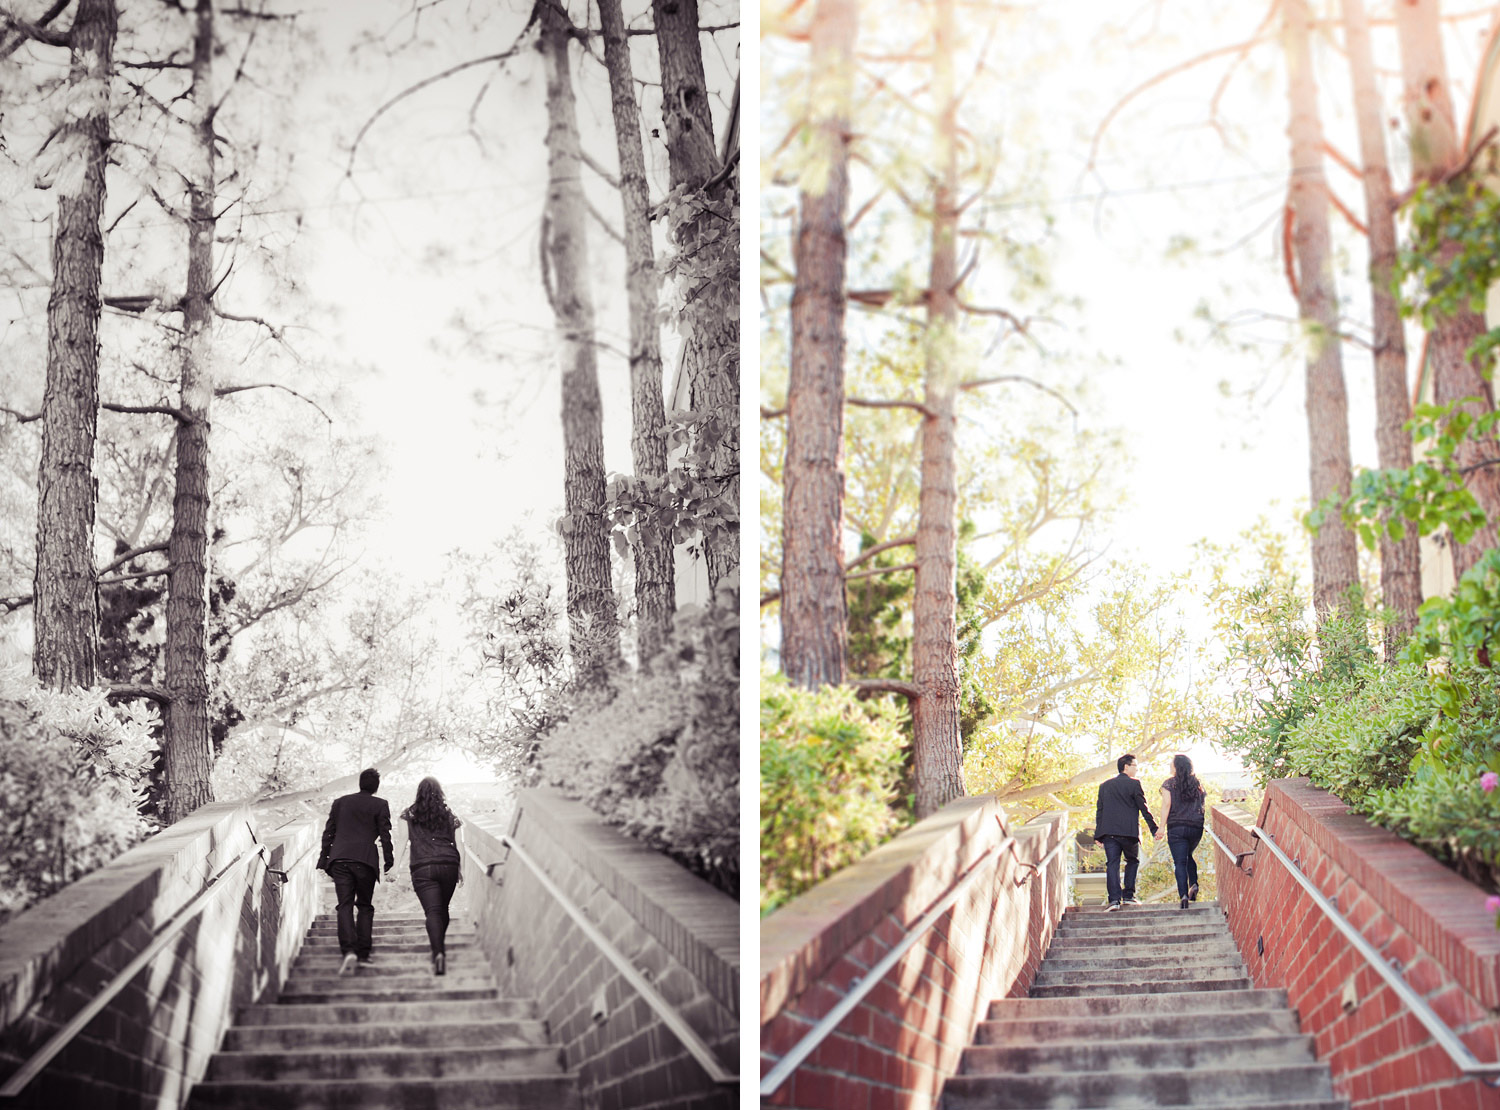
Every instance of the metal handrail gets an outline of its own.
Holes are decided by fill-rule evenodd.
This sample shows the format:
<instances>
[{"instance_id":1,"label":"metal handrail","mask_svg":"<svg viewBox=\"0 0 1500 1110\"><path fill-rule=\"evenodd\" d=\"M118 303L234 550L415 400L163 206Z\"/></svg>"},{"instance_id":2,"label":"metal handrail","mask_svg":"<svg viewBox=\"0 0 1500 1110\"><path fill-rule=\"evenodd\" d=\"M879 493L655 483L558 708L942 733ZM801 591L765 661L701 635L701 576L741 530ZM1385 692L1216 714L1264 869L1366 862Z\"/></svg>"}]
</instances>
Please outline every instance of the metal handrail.
<instances>
[{"instance_id":1,"label":"metal handrail","mask_svg":"<svg viewBox=\"0 0 1500 1110\"><path fill-rule=\"evenodd\" d=\"M1209 836L1219 848L1223 852L1233 860L1233 864L1236 868L1240 867L1243 860L1255 854L1254 850L1247 852L1234 852L1218 835L1214 833L1210 823L1205 823L1205 830Z\"/></svg>"},{"instance_id":2,"label":"metal handrail","mask_svg":"<svg viewBox=\"0 0 1500 1110\"><path fill-rule=\"evenodd\" d=\"M1474 1056L1453 1031L1381 954L1316 887L1312 882L1275 842L1270 834L1258 826L1253 826L1253 832L1271 851L1323 912L1396 993L1401 1000L1448 1054L1457 1068L1466 1076L1482 1077L1493 1075L1500 1077L1500 1063L1484 1063ZM1483 1079L1489 1086L1500 1086L1494 1079Z\"/></svg>"},{"instance_id":3,"label":"metal handrail","mask_svg":"<svg viewBox=\"0 0 1500 1110\"><path fill-rule=\"evenodd\" d=\"M256 842L255 847L242 853L210 881L209 885L171 919L153 937L150 943L102 988L73 1018L42 1045L0 1088L0 1099L18 1098L26 1087L128 983L143 968L192 920L202 912L214 898L228 888L231 874L257 857L267 862L267 845Z\"/></svg>"},{"instance_id":4,"label":"metal handrail","mask_svg":"<svg viewBox=\"0 0 1500 1110\"><path fill-rule=\"evenodd\" d=\"M931 929L980 873L991 855L999 856L1008 850L1021 866L1032 868L1032 875L1042 874L1042 869L1064 845L1062 839L1037 862L1020 861L1014 836L1007 835L1001 844L985 851L968 871L961 876L939 902L933 905L903 937L866 975L852 983L849 990L821 1020L792 1047L760 1081L761 1098L770 1097L801 1064L884 977L909 949ZM1017 885L1027 880L1028 876L1017 881Z\"/></svg>"},{"instance_id":5,"label":"metal handrail","mask_svg":"<svg viewBox=\"0 0 1500 1110\"><path fill-rule=\"evenodd\" d=\"M500 835L497 839L525 864L584 934L605 956L668 1027L714 1082L722 1084L738 1083L740 1076L725 1069L713 1051L676 1010L582 912L580 908L563 892L519 844L506 835ZM485 864L470 850L470 855L486 874L493 864Z\"/></svg>"}]
</instances>

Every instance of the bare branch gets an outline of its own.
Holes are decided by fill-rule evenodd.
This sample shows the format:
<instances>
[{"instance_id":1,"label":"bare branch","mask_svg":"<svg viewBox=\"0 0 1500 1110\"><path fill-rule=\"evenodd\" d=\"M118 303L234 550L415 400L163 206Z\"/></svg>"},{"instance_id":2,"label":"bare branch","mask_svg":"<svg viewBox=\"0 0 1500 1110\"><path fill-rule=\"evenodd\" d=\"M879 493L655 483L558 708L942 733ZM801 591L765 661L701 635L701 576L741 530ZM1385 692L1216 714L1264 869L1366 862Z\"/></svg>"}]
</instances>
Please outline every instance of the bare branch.
<instances>
[{"instance_id":1,"label":"bare branch","mask_svg":"<svg viewBox=\"0 0 1500 1110\"><path fill-rule=\"evenodd\" d=\"M16 31L14 38L0 46L0 60L10 56L23 42L30 40L56 47L68 47L71 43L70 34L53 30L45 26L67 7L70 0L54 0L54 4L34 22L23 20L6 9L0 9L0 19Z\"/></svg>"},{"instance_id":2,"label":"bare branch","mask_svg":"<svg viewBox=\"0 0 1500 1110\"><path fill-rule=\"evenodd\" d=\"M173 699L169 692L159 687L141 684L111 684L108 689L108 696L112 698L119 698L130 699L142 698L155 701L164 707L170 705Z\"/></svg>"},{"instance_id":3,"label":"bare branch","mask_svg":"<svg viewBox=\"0 0 1500 1110\"><path fill-rule=\"evenodd\" d=\"M165 552L169 546L164 541L147 545L140 546L127 551L118 556L111 562L98 570L96 574L101 577L145 554L157 552Z\"/></svg>"},{"instance_id":4,"label":"bare branch","mask_svg":"<svg viewBox=\"0 0 1500 1110\"><path fill-rule=\"evenodd\" d=\"M899 547L915 545L915 535L908 535L874 545L861 552L845 564L846 571L851 569L887 550Z\"/></svg>"},{"instance_id":5,"label":"bare branch","mask_svg":"<svg viewBox=\"0 0 1500 1110\"><path fill-rule=\"evenodd\" d=\"M860 407L883 409L905 408L916 411L929 418L935 415L930 408L919 402L903 400L871 400L851 397L845 399L845 404Z\"/></svg>"},{"instance_id":6,"label":"bare branch","mask_svg":"<svg viewBox=\"0 0 1500 1110\"><path fill-rule=\"evenodd\" d=\"M128 414L157 414L170 416L179 423L185 424L189 422L189 418L181 409L168 405L128 405L105 402L98 406L104 410Z\"/></svg>"},{"instance_id":7,"label":"bare branch","mask_svg":"<svg viewBox=\"0 0 1500 1110\"><path fill-rule=\"evenodd\" d=\"M315 402L299 392L279 383L257 383L222 387L215 389L215 397L222 397L254 389L277 389L290 394L314 408L330 424L334 423L331 417Z\"/></svg>"},{"instance_id":8,"label":"bare branch","mask_svg":"<svg viewBox=\"0 0 1500 1110\"><path fill-rule=\"evenodd\" d=\"M18 423L27 423L36 421L41 418L41 413L27 414L5 406L0 406L0 412L4 412L16 418Z\"/></svg>"},{"instance_id":9,"label":"bare branch","mask_svg":"<svg viewBox=\"0 0 1500 1110\"><path fill-rule=\"evenodd\" d=\"M911 700L916 700L919 696L919 691L914 683L893 679L873 678L849 679L843 684L863 693L877 693L886 692L899 694Z\"/></svg>"},{"instance_id":10,"label":"bare branch","mask_svg":"<svg viewBox=\"0 0 1500 1110\"><path fill-rule=\"evenodd\" d=\"M1078 411L1069 400L1054 388L1023 375L1001 375L998 376L961 382L958 388L962 390L971 390L1002 383L1018 383L1028 385L1051 396L1070 411L1076 419Z\"/></svg>"},{"instance_id":11,"label":"bare branch","mask_svg":"<svg viewBox=\"0 0 1500 1110\"><path fill-rule=\"evenodd\" d=\"M898 572L913 571L917 570L917 564L913 562L903 564L881 567L844 574L845 580L848 581Z\"/></svg>"},{"instance_id":12,"label":"bare branch","mask_svg":"<svg viewBox=\"0 0 1500 1110\"><path fill-rule=\"evenodd\" d=\"M170 568L164 567L159 569L130 572L108 578L99 579L96 584L100 586L110 586L139 579L164 576L170 573Z\"/></svg>"},{"instance_id":13,"label":"bare branch","mask_svg":"<svg viewBox=\"0 0 1500 1110\"><path fill-rule=\"evenodd\" d=\"M787 408L771 409L765 406L760 406L760 415L762 419L775 419L787 415ZM36 419L35 416L29 419Z\"/></svg>"},{"instance_id":14,"label":"bare branch","mask_svg":"<svg viewBox=\"0 0 1500 1110\"><path fill-rule=\"evenodd\" d=\"M621 182L618 176L609 172L606 168L591 156L586 150L580 149L580 159L602 179L617 190L621 188Z\"/></svg>"},{"instance_id":15,"label":"bare branch","mask_svg":"<svg viewBox=\"0 0 1500 1110\"><path fill-rule=\"evenodd\" d=\"M623 234L615 228L603 214L599 212L592 202L585 198L585 202L589 213L604 231L623 246L625 242Z\"/></svg>"}]
</instances>

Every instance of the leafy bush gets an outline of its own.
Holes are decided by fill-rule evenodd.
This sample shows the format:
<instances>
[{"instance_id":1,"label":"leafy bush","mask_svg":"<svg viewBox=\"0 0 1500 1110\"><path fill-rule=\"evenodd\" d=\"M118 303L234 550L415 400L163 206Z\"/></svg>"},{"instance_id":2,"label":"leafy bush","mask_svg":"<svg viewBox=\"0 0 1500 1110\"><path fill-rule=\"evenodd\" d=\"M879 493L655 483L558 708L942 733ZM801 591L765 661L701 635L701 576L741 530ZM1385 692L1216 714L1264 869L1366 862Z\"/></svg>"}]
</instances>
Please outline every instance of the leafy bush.
<instances>
[{"instance_id":1,"label":"leafy bush","mask_svg":"<svg viewBox=\"0 0 1500 1110\"><path fill-rule=\"evenodd\" d=\"M902 824L901 815L892 808L900 778L903 750L902 716L889 700L862 702L847 688L827 688L812 692L793 687L781 675L761 675L761 911L767 913L877 846Z\"/></svg>"},{"instance_id":2,"label":"leafy bush","mask_svg":"<svg viewBox=\"0 0 1500 1110\"><path fill-rule=\"evenodd\" d=\"M569 715L541 735L538 759L541 779L586 804L622 832L668 854L737 899L739 879L738 611L735 603L704 609L685 607L676 613L673 638L640 674L620 673L609 683L581 691Z\"/></svg>"},{"instance_id":3,"label":"leafy bush","mask_svg":"<svg viewBox=\"0 0 1500 1110\"><path fill-rule=\"evenodd\" d=\"M0 672L0 923L109 861L154 830L141 811L157 746L152 734L158 716L151 702L109 704L102 689L55 692L42 689L28 676Z\"/></svg>"}]
</instances>

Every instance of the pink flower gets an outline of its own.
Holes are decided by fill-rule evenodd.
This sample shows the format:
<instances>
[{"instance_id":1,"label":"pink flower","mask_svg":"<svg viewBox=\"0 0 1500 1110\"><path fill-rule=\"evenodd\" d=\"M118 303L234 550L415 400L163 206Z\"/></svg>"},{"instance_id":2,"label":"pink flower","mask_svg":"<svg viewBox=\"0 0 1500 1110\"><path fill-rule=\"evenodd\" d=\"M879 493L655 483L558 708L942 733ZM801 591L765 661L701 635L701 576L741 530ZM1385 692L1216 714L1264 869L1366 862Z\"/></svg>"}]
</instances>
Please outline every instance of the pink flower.
<instances>
[{"instance_id":1,"label":"pink flower","mask_svg":"<svg viewBox=\"0 0 1500 1110\"><path fill-rule=\"evenodd\" d=\"M1500 774L1493 772L1486 772L1480 776L1479 784L1482 790L1486 793L1493 792L1500 784Z\"/></svg>"},{"instance_id":2,"label":"pink flower","mask_svg":"<svg viewBox=\"0 0 1500 1110\"><path fill-rule=\"evenodd\" d=\"M1485 906L1487 911L1495 913L1500 913L1500 896L1493 895L1486 898Z\"/></svg>"}]
</instances>

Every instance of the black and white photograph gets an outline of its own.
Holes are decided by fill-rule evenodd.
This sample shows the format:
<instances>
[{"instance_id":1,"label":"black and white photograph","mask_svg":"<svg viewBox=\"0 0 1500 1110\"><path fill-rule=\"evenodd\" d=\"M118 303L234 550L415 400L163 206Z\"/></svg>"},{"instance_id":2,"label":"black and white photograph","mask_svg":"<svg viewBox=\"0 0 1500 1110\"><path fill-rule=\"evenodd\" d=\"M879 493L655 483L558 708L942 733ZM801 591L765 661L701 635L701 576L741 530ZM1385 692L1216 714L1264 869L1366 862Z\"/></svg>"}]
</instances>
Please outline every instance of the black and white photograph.
<instances>
[{"instance_id":1,"label":"black and white photograph","mask_svg":"<svg viewBox=\"0 0 1500 1110\"><path fill-rule=\"evenodd\" d=\"M0 1107L57 1110L340 1107L727 1110L741 1102L741 32L738 0L0 0Z\"/></svg>"}]
</instances>

